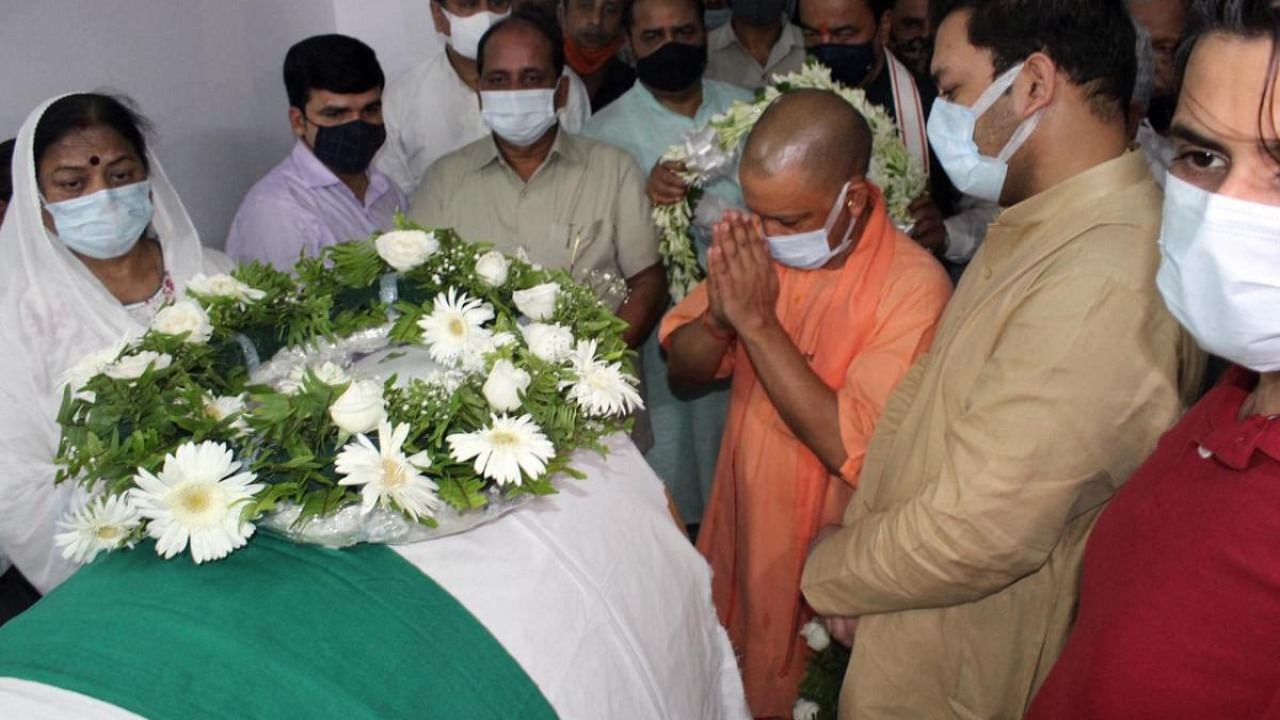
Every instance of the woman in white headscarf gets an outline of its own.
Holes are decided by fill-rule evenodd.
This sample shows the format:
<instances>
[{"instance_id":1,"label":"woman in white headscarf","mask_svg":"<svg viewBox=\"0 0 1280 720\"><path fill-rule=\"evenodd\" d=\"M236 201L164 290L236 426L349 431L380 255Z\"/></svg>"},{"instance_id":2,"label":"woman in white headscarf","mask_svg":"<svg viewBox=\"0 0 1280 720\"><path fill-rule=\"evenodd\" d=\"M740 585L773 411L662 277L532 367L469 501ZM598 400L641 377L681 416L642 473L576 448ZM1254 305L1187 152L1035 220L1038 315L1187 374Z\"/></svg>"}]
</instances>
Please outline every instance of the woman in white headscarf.
<instances>
[{"instance_id":1,"label":"woman in white headscarf","mask_svg":"<svg viewBox=\"0 0 1280 720\"><path fill-rule=\"evenodd\" d=\"M60 432L55 419L63 396L64 373L85 356L141 333L164 301L179 294L190 276L229 269L225 256L203 249L192 223L156 158L146 149L146 122L119 99L97 93L78 93L47 100L28 116L18 135L12 164L13 194L0 234L0 431L0 549L40 592L48 592L76 569L53 544L58 521L79 500L71 482L54 487L54 464Z\"/></svg>"}]
</instances>

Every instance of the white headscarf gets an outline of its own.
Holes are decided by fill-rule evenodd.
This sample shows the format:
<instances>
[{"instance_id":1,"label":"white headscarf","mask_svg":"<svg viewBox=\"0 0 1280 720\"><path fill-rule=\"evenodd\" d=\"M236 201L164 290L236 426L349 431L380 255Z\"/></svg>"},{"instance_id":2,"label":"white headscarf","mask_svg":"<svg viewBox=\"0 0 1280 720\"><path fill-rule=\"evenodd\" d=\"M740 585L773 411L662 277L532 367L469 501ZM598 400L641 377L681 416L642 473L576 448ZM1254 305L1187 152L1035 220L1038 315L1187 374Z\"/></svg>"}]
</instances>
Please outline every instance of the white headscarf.
<instances>
[{"instance_id":1,"label":"white headscarf","mask_svg":"<svg viewBox=\"0 0 1280 720\"><path fill-rule=\"evenodd\" d=\"M28 116L17 137L12 164L13 195L0 231L0 553L6 554L36 588L45 593L76 569L52 544L57 522L80 494L69 482L55 488L53 460L61 433L55 419L63 396L62 374L86 355L146 330L44 224L33 156L34 130L48 107L62 96L45 101ZM155 211L152 224L164 254L165 267L179 292L190 277L204 270L204 255L195 228L157 159L149 151L147 157Z\"/></svg>"}]
</instances>

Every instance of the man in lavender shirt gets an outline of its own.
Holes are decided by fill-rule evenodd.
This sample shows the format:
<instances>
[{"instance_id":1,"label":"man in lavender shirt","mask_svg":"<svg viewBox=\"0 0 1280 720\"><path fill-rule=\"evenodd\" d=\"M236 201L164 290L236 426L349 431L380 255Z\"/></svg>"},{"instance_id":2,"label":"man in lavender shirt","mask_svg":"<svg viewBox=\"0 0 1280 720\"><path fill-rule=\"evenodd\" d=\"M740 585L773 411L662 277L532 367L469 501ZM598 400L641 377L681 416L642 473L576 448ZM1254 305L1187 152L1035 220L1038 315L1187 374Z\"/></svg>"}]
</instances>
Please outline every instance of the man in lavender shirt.
<instances>
[{"instance_id":1,"label":"man in lavender shirt","mask_svg":"<svg viewBox=\"0 0 1280 720\"><path fill-rule=\"evenodd\" d=\"M393 181L369 165L386 138L382 115L382 94L385 78L373 50L357 39L337 34L311 37L292 46L285 57L284 71L291 127L298 140L289 156L252 187L240 206L232 225L226 247L229 256L240 261L260 261L288 271L302 255L314 256L325 246L368 237L374 231L391 229L396 211L408 208L405 197Z\"/></svg>"}]
</instances>

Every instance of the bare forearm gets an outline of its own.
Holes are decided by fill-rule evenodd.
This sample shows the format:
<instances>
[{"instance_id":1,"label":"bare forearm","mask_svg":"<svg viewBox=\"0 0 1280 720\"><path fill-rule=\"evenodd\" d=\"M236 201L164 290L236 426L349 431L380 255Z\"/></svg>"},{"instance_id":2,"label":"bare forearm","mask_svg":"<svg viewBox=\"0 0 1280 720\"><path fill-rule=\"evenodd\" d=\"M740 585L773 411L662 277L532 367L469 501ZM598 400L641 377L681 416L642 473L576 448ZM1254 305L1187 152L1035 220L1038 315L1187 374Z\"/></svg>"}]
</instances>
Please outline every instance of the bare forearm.
<instances>
[{"instance_id":1,"label":"bare forearm","mask_svg":"<svg viewBox=\"0 0 1280 720\"><path fill-rule=\"evenodd\" d=\"M623 333L623 340L634 349L644 342L660 319L667 300L667 286L664 269L660 263L640 272L627 280L628 296L618 311L618 316L628 323L629 329Z\"/></svg>"},{"instance_id":2,"label":"bare forearm","mask_svg":"<svg viewBox=\"0 0 1280 720\"><path fill-rule=\"evenodd\" d=\"M841 436L837 395L810 368L807 362L780 325L773 321L752 332L740 334L740 340L751 359L753 367L774 406L793 433L834 473L838 473L848 458Z\"/></svg>"},{"instance_id":3,"label":"bare forearm","mask_svg":"<svg viewBox=\"0 0 1280 720\"><path fill-rule=\"evenodd\" d=\"M668 359L668 375L670 383L677 388L688 389L714 380L732 339L726 335L716 335L708 330L703 320L699 319L682 326L672 334Z\"/></svg>"}]
</instances>

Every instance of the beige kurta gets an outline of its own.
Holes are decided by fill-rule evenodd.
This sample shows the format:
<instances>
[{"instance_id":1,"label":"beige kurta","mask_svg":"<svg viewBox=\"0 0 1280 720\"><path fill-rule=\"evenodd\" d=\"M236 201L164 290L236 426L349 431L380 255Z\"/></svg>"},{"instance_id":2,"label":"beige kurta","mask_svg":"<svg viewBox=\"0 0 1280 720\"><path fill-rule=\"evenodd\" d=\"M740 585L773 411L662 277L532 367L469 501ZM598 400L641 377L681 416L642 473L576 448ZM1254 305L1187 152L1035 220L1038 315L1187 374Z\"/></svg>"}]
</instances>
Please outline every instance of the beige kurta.
<instances>
[{"instance_id":1,"label":"beige kurta","mask_svg":"<svg viewBox=\"0 0 1280 720\"><path fill-rule=\"evenodd\" d=\"M1143 460L1178 413L1179 327L1165 309L1154 285L1162 199L1140 154L1129 152L1005 211L991 228L940 322L932 351L914 366L893 395L872 438L857 491L845 515L845 528L818 547L806 566L802 590L816 612L861 618L841 701L841 718L1018 719L1058 654L1070 626L1084 541L1101 507Z\"/></svg>"}]
</instances>

